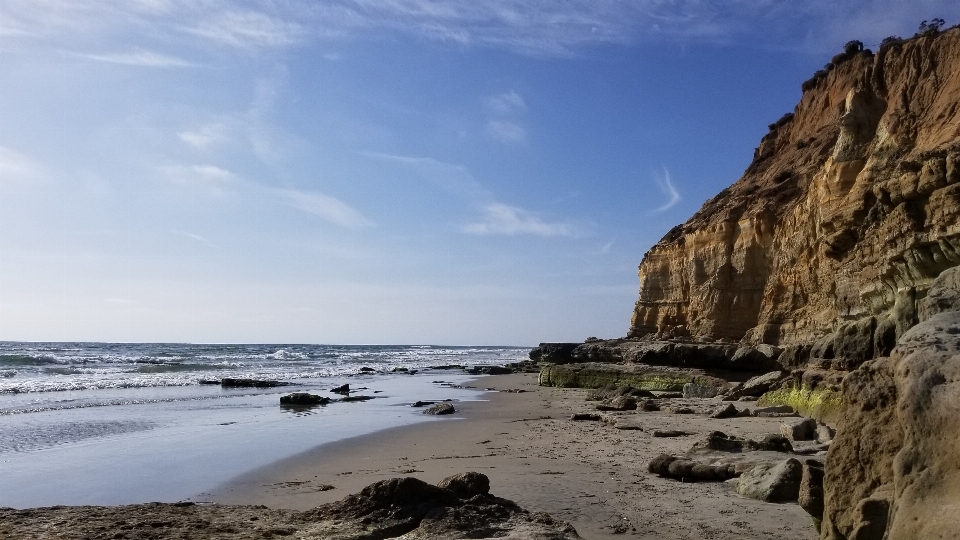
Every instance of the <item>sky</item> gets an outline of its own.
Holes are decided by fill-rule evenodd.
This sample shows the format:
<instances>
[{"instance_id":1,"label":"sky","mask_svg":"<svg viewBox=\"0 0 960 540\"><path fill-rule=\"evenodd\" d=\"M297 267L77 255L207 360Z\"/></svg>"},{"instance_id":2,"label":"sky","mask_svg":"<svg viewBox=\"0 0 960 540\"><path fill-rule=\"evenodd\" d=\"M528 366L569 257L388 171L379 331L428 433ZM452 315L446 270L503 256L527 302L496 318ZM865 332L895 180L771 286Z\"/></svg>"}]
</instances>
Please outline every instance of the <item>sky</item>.
<instances>
[{"instance_id":1,"label":"sky","mask_svg":"<svg viewBox=\"0 0 960 540\"><path fill-rule=\"evenodd\" d=\"M742 174L767 127L796 105L802 83L854 38L873 48L888 35L911 36L925 17L960 22L956 0L446 0L250 0L0 0L0 340L67 341L517 345L625 336L638 292L637 266L650 246Z\"/></svg>"}]
</instances>

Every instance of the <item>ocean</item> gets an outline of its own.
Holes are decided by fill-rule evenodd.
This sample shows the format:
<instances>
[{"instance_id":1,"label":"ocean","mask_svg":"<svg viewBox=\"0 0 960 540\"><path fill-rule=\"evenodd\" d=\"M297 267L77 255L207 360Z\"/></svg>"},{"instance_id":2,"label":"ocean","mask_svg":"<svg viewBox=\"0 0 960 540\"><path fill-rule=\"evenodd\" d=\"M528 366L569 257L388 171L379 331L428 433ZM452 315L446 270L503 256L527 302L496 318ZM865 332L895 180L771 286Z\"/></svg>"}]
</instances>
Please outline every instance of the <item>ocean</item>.
<instances>
[{"instance_id":1,"label":"ocean","mask_svg":"<svg viewBox=\"0 0 960 540\"><path fill-rule=\"evenodd\" d=\"M329 442L417 422L456 420L426 416L409 404L419 400L484 400L483 390L465 387L474 377L459 367L498 365L527 359L528 347L270 345L156 344L0 342L0 506L19 508L56 505L121 504L157 501L202 500L202 493L238 475ZM279 397L292 392L308 392L337 399L330 389L348 383L353 394L374 397L366 402L337 402L312 408L281 407ZM283 382L281 387L226 388L216 383L225 377Z\"/></svg>"}]
</instances>

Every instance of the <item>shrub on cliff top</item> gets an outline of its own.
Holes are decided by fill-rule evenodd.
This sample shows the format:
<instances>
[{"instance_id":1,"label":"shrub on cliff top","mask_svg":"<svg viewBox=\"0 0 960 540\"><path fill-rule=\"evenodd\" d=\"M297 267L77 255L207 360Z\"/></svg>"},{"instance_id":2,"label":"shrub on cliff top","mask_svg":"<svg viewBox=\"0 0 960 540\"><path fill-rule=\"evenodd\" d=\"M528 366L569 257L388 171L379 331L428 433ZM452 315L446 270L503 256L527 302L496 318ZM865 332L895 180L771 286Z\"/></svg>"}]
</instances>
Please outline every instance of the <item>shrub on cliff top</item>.
<instances>
[{"instance_id":1,"label":"shrub on cliff top","mask_svg":"<svg viewBox=\"0 0 960 540\"><path fill-rule=\"evenodd\" d=\"M930 35L938 33L945 23L943 19L939 18L935 18L929 21L925 20L920 23L917 35Z\"/></svg>"}]
</instances>

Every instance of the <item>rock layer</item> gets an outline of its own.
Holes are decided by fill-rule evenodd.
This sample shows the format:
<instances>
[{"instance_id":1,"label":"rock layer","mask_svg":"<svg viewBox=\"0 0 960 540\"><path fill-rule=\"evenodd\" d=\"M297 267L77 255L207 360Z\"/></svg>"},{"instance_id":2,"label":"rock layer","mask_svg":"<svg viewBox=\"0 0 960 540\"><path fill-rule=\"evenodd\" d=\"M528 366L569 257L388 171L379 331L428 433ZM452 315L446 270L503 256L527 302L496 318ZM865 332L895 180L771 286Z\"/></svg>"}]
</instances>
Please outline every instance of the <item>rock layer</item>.
<instances>
[{"instance_id":1,"label":"rock layer","mask_svg":"<svg viewBox=\"0 0 960 540\"><path fill-rule=\"evenodd\" d=\"M628 337L658 339L688 336L702 341L719 339L800 347L790 353L802 361L819 358L824 368L851 370L870 358L888 355L898 337L917 322L917 305L927 294L932 281L944 270L960 262L960 28L883 45L877 53L853 49L834 58L829 70L808 81L796 110L770 126L742 179L706 203L689 221L673 229L645 255L639 269L641 288Z\"/></svg>"}]
</instances>

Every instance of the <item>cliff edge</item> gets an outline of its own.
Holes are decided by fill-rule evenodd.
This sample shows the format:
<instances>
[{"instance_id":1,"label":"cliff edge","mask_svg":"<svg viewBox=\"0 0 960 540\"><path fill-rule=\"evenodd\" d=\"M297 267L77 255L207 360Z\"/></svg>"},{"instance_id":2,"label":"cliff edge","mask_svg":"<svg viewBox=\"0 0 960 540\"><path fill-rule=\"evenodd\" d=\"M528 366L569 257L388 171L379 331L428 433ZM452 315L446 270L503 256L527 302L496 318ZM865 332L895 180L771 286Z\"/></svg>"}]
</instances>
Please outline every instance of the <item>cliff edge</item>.
<instances>
[{"instance_id":1,"label":"cliff edge","mask_svg":"<svg viewBox=\"0 0 960 540\"><path fill-rule=\"evenodd\" d=\"M785 366L816 362L821 368L851 370L870 359L889 355L899 338L919 321L918 308L938 274L960 263L960 27L909 39L886 41L875 55L855 41L804 85L803 95L795 110L770 126L742 179L710 200L684 224L674 228L646 253L639 267L641 286L628 337L649 340L688 338L698 341L736 340L746 345L768 344L786 348Z\"/></svg>"}]
</instances>

